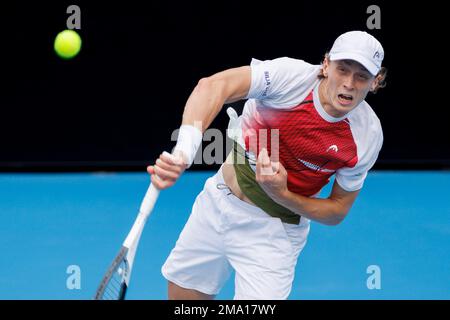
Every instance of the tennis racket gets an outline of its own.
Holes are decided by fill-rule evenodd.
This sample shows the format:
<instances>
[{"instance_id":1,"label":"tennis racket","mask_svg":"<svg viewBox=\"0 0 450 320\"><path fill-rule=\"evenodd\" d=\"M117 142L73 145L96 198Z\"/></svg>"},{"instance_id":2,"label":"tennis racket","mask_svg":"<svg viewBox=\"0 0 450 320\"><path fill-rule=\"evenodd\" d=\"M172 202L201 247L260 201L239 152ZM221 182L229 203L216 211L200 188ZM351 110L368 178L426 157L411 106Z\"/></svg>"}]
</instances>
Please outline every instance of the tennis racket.
<instances>
[{"instance_id":1,"label":"tennis racket","mask_svg":"<svg viewBox=\"0 0 450 320\"><path fill-rule=\"evenodd\" d=\"M94 299L97 300L124 300L130 280L133 263L140 238L146 222L152 211L160 192L161 191L152 184L151 183L141 204L139 212L134 223L119 252L104 276L96 292Z\"/></svg>"}]
</instances>

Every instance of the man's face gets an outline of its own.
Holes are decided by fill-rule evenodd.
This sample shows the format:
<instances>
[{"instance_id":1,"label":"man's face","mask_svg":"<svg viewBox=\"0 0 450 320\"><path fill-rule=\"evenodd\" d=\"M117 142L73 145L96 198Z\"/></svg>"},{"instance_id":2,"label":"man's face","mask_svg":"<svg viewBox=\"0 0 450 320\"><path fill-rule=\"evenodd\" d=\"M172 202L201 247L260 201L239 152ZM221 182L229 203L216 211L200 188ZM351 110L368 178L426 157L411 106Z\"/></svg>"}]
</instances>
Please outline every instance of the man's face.
<instances>
[{"instance_id":1,"label":"man's face","mask_svg":"<svg viewBox=\"0 0 450 320\"><path fill-rule=\"evenodd\" d=\"M375 77L365 68L358 62L351 60L343 60L329 61L325 60L324 65L324 71L327 75L327 83L325 93L327 102L331 105L333 113L338 116L344 115L352 110L362 102L366 97L369 91L374 88L375 82Z\"/></svg>"}]
</instances>

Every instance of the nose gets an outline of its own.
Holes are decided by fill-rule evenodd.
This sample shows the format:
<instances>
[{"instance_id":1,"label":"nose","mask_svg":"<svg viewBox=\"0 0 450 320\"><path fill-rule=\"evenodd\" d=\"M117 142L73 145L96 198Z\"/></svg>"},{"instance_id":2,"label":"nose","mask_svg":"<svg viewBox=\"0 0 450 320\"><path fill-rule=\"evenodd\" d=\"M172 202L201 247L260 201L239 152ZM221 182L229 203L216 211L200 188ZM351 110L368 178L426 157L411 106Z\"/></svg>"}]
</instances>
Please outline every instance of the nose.
<instances>
[{"instance_id":1,"label":"nose","mask_svg":"<svg viewBox=\"0 0 450 320\"><path fill-rule=\"evenodd\" d=\"M353 75L349 75L351 76L347 76L344 80L344 82L343 84L345 88L345 89L350 91L354 89L354 84Z\"/></svg>"}]
</instances>

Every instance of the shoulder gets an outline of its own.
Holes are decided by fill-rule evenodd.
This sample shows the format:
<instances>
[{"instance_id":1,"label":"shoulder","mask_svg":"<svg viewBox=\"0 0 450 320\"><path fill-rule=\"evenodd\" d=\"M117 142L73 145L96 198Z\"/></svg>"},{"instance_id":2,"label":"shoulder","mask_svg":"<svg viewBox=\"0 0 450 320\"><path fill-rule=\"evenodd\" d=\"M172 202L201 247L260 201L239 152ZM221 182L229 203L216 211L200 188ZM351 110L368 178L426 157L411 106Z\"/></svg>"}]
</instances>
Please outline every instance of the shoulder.
<instances>
[{"instance_id":1,"label":"shoulder","mask_svg":"<svg viewBox=\"0 0 450 320\"><path fill-rule=\"evenodd\" d=\"M364 100L357 108L355 108L347 118L349 122L354 141L356 145L357 157L357 161L355 165L338 169L336 175L336 179L340 186L347 191L353 191L361 189L368 172L373 166L377 159L383 143L383 134L380 120L369 104Z\"/></svg>"},{"instance_id":2,"label":"shoulder","mask_svg":"<svg viewBox=\"0 0 450 320\"><path fill-rule=\"evenodd\" d=\"M299 72L304 73L305 71L309 71L314 72L320 69L320 65L314 65L305 61L301 59L297 59L284 56L286 57L281 57L270 60L259 60L255 58L252 58L251 63L251 67L255 67L264 68L268 69L268 71L274 70L274 69L288 72L293 73Z\"/></svg>"},{"instance_id":3,"label":"shoulder","mask_svg":"<svg viewBox=\"0 0 450 320\"><path fill-rule=\"evenodd\" d=\"M364 133L369 136L366 138L376 138L383 139L383 132L381 122L377 115L370 105L364 99L361 104L352 111L348 118L353 131L354 130L359 134Z\"/></svg>"},{"instance_id":4,"label":"shoulder","mask_svg":"<svg viewBox=\"0 0 450 320\"><path fill-rule=\"evenodd\" d=\"M251 66L252 71L251 82L251 86L247 98L253 98L263 101L262 104L268 106L288 108L293 106L302 101L318 81L318 76L321 66L311 64L303 60L286 57L275 58L277 59L263 61L256 59L252 59Z\"/></svg>"}]
</instances>

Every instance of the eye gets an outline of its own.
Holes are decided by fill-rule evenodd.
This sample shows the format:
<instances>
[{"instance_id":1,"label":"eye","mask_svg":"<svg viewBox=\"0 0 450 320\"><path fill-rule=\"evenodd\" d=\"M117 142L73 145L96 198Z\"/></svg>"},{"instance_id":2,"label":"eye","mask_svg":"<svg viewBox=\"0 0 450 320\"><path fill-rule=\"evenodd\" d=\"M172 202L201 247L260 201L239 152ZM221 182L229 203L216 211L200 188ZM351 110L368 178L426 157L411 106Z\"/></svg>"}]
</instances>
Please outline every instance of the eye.
<instances>
[{"instance_id":1,"label":"eye","mask_svg":"<svg viewBox=\"0 0 450 320\"><path fill-rule=\"evenodd\" d=\"M358 77L359 79L365 81L369 79L369 77L368 76L363 74L359 74Z\"/></svg>"}]
</instances>

